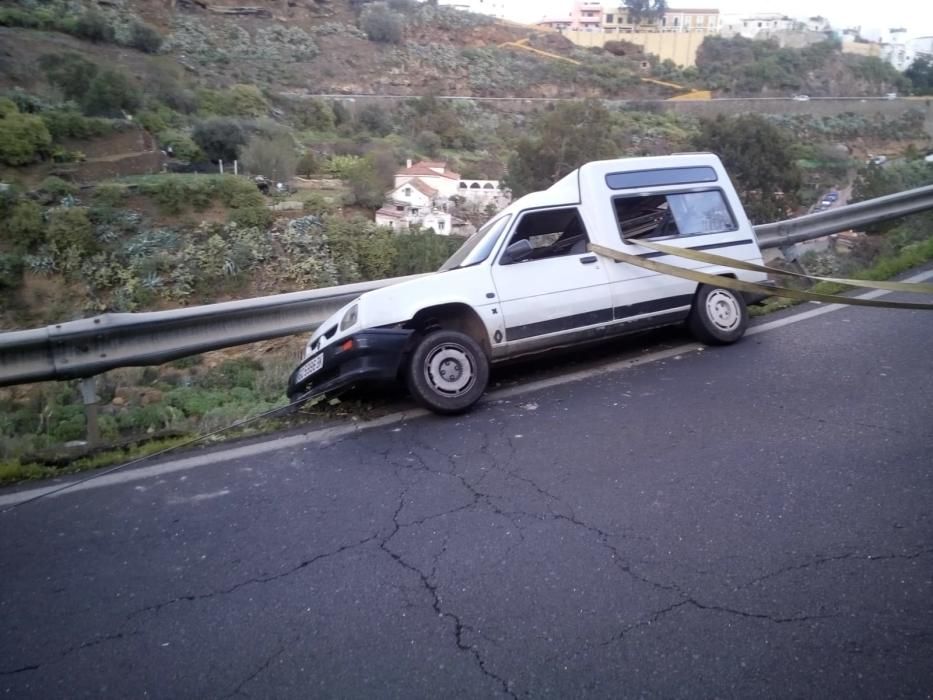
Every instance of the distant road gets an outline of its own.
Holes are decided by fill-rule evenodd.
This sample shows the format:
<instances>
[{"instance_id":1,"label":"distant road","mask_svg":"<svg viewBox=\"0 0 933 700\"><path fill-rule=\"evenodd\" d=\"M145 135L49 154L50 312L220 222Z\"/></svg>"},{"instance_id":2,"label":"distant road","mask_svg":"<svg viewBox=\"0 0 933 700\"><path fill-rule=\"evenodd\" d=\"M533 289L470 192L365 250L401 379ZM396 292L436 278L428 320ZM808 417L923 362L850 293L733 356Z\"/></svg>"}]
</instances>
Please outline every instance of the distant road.
<instances>
[{"instance_id":1,"label":"distant road","mask_svg":"<svg viewBox=\"0 0 933 700\"><path fill-rule=\"evenodd\" d=\"M792 97L725 97L708 100L671 100L659 98L601 98L603 102L621 103L728 102L792 102L804 104L808 101L875 101L888 102L927 99L925 98L887 98L879 95L878 97L812 97L805 101L796 100ZM354 94L324 93L318 94L299 91L286 91L278 94L288 98L317 98L341 100L370 99L418 99L419 95ZM435 95L434 99L455 101L500 102L552 102L579 101L584 98L509 97L482 97L451 95Z\"/></svg>"}]
</instances>

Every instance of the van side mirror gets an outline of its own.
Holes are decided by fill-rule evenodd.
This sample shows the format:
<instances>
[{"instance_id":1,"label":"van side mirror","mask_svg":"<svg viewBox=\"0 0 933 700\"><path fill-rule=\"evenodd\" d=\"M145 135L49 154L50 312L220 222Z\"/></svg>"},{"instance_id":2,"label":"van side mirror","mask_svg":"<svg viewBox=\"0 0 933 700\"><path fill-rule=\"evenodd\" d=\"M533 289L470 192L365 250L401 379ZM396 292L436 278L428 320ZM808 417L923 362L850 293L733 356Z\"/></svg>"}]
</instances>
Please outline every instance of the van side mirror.
<instances>
[{"instance_id":1,"label":"van side mirror","mask_svg":"<svg viewBox=\"0 0 933 700\"><path fill-rule=\"evenodd\" d=\"M533 247L531 243L528 239L522 239L508 246L505 251L505 258L502 262L510 263L515 262L519 262L528 258L533 251Z\"/></svg>"}]
</instances>

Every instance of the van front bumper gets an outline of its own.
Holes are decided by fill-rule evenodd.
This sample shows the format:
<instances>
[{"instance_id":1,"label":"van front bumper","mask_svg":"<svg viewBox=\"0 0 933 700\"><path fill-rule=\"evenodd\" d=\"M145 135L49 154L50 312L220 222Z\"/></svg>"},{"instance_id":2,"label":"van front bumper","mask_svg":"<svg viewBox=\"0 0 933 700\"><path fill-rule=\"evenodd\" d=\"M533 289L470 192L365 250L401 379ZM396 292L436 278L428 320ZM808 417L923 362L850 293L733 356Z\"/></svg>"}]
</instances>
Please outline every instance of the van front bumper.
<instances>
[{"instance_id":1,"label":"van front bumper","mask_svg":"<svg viewBox=\"0 0 933 700\"><path fill-rule=\"evenodd\" d=\"M286 393L291 402L303 396L307 398L364 382L396 380L412 331L403 329L372 329L353 334L304 359L292 373L289 379Z\"/></svg>"}]
</instances>

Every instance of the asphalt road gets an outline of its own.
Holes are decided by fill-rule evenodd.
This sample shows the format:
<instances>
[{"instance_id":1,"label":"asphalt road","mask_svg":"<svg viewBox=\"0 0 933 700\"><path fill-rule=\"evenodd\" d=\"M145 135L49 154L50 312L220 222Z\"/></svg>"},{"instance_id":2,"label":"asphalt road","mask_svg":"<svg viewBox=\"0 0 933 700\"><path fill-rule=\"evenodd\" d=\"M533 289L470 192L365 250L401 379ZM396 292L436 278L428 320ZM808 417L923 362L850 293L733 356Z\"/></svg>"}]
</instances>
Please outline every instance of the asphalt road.
<instances>
[{"instance_id":1,"label":"asphalt road","mask_svg":"<svg viewBox=\"0 0 933 700\"><path fill-rule=\"evenodd\" d=\"M243 456L39 500L0 514L0 695L17 698L435 697L929 697L933 690L933 318L928 312L848 308L751 335L735 346L682 354L520 395L500 394L461 419L417 417L362 431L274 443Z\"/></svg>"}]
</instances>

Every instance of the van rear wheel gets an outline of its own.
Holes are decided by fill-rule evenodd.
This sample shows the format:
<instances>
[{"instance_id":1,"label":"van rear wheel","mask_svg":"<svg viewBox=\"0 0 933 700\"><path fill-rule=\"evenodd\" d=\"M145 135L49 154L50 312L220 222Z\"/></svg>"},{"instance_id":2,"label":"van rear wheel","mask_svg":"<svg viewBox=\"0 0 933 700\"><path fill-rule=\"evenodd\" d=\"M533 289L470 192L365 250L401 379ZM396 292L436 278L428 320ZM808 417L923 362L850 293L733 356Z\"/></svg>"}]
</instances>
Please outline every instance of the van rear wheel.
<instances>
[{"instance_id":1,"label":"van rear wheel","mask_svg":"<svg viewBox=\"0 0 933 700\"><path fill-rule=\"evenodd\" d=\"M746 304L743 296L735 291L726 288L709 285L700 285L695 296L693 306L687 321L687 325L692 334L703 343L717 345L734 343L743 336L748 326L749 318Z\"/></svg>"},{"instance_id":2,"label":"van rear wheel","mask_svg":"<svg viewBox=\"0 0 933 700\"><path fill-rule=\"evenodd\" d=\"M464 412L479 400L487 387L489 375L489 362L480 345L470 336L457 331L439 330L428 334L420 339L408 359L406 371L406 383L413 398L428 409L441 414L455 414Z\"/></svg>"}]
</instances>

